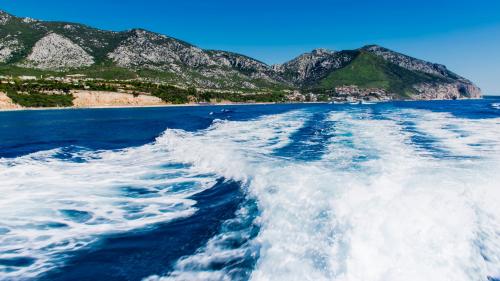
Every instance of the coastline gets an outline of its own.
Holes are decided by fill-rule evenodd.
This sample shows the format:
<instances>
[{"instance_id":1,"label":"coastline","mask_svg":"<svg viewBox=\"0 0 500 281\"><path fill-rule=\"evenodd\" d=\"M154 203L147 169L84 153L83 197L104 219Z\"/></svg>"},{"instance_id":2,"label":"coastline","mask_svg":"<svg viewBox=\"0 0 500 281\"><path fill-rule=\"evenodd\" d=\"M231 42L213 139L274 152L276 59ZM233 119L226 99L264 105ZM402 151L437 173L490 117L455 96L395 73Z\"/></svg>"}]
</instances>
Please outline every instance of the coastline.
<instances>
[{"instance_id":1,"label":"coastline","mask_svg":"<svg viewBox=\"0 0 500 281\"><path fill-rule=\"evenodd\" d=\"M222 106L240 106L263 105L272 105L279 104L283 105L300 104L330 104L330 102L267 102L245 103L230 103L225 102L221 103L197 103L175 104L142 105L119 105L89 106L54 107L30 107L8 108L0 108L0 112L34 111L53 110L57 110L102 109L122 109L145 108L157 108L180 107L199 107ZM401 102L421 102L444 101L451 101L448 99L434 99L432 100L401 100L379 101L374 103ZM480 98L469 98L459 99L456 101L471 100L478 100L490 97L496 97L494 96L483 96ZM348 105L351 103L341 103L339 104L331 104L334 105Z\"/></svg>"},{"instance_id":2,"label":"coastline","mask_svg":"<svg viewBox=\"0 0 500 281\"><path fill-rule=\"evenodd\" d=\"M105 106L82 106L74 107L76 106L66 107L32 107L10 108L0 108L0 112L30 111L47 110L67 110L90 109L110 109L133 108L152 108L175 107L188 107L221 106L228 106L235 105L239 106L246 105L261 105L284 104L299 104L299 102L291 103L260 102L262 103L218 103L196 104L192 103L182 104L173 104L151 105L127 105ZM328 102L307 102L307 104L323 104Z\"/></svg>"}]
</instances>

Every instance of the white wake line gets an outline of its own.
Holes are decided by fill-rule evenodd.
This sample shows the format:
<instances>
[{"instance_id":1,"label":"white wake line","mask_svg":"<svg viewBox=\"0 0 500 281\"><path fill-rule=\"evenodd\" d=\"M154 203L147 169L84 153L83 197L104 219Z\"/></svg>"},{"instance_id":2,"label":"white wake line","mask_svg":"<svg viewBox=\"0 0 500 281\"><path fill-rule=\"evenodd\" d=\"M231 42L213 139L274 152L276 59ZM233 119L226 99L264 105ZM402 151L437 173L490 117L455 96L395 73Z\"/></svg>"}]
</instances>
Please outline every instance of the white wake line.
<instances>
[{"instance_id":1,"label":"white wake line","mask_svg":"<svg viewBox=\"0 0 500 281\"><path fill-rule=\"evenodd\" d=\"M352 134L352 142L346 147L342 141L332 144L331 152L338 147L348 154L365 153L369 150L375 151L376 157L363 163L363 170L336 170L323 162L304 164L267 159L236 145L220 131L215 140L206 135L185 135L173 132L166 135L164 140L179 160L191 163L202 171L211 171L226 177L249 182L249 192L257 199L262 212L260 219L263 223L257 240L262 246L261 257L252 276L253 280L484 280L488 276L498 276L500 246L497 232L500 219L500 211L495 202L500 201L500 195L494 183L499 181L498 166L488 168L479 160L467 164L423 158L411 143L409 133L404 131L395 120L369 120L364 112L363 118L338 118L346 131ZM191 280L198 278L208 280L211 274L195 271L188 274ZM437 122L440 120L430 118L427 122ZM491 136L481 136L485 140Z\"/></svg>"},{"instance_id":2,"label":"white wake line","mask_svg":"<svg viewBox=\"0 0 500 281\"><path fill-rule=\"evenodd\" d=\"M439 143L439 147L459 156L477 156L490 158L496 156L500 151L500 118L484 119L467 119L457 118L448 113L439 113L427 111L406 110L401 113L413 116L409 119L416 123L416 128L425 134L434 137ZM391 116L396 120L403 118L399 115L395 114Z\"/></svg>"}]
</instances>

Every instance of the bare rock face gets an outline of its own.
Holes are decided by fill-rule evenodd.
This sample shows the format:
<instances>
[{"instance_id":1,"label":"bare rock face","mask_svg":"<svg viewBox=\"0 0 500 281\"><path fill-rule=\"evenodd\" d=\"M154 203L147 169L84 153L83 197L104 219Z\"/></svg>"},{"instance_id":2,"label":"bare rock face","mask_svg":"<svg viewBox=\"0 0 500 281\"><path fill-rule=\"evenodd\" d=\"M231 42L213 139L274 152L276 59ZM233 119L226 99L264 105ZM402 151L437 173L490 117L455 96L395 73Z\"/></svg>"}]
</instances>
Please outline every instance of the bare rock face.
<instances>
[{"instance_id":1,"label":"bare rock face","mask_svg":"<svg viewBox=\"0 0 500 281\"><path fill-rule=\"evenodd\" d=\"M12 16L5 12L1 10L0 11L0 25L5 25L12 17Z\"/></svg>"},{"instance_id":2,"label":"bare rock face","mask_svg":"<svg viewBox=\"0 0 500 281\"><path fill-rule=\"evenodd\" d=\"M162 35L142 30L131 30L126 38L111 52L107 54L108 58L114 61L118 66L135 69L144 68L174 73L184 80L203 88L234 88L241 87L254 89L255 85L247 80L262 79L275 84L280 77L267 65L249 57L229 52L205 50L181 41Z\"/></svg>"},{"instance_id":3,"label":"bare rock face","mask_svg":"<svg viewBox=\"0 0 500 281\"><path fill-rule=\"evenodd\" d=\"M216 63L212 60L211 59L209 55L205 53L202 49L192 46L190 46L186 48L181 47L179 51L179 57L182 62L190 67L211 66L216 65ZM182 44L178 44L181 45L182 47Z\"/></svg>"},{"instance_id":4,"label":"bare rock face","mask_svg":"<svg viewBox=\"0 0 500 281\"><path fill-rule=\"evenodd\" d=\"M93 57L87 53L84 49L67 38L61 35L54 33L49 33L35 44L25 62L23 66L29 66L41 69L50 69L55 70L84 67L92 65L94 61Z\"/></svg>"},{"instance_id":5,"label":"bare rock face","mask_svg":"<svg viewBox=\"0 0 500 281\"><path fill-rule=\"evenodd\" d=\"M454 83L450 83L446 84L442 83L436 84L425 83L414 85L413 88L418 92L412 99L423 100L445 100L465 98L481 98L481 92L479 88L474 85L465 83L458 82Z\"/></svg>"},{"instance_id":6,"label":"bare rock face","mask_svg":"<svg viewBox=\"0 0 500 281\"><path fill-rule=\"evenodd\" d=\"M22 22L25 23L29 24L33 23L37 23L38 21L38 20L28 17L24 17L26 18L22 18Z\"/></svg>"},{"instance_id":7,"label":"bare rock face","mask_svg":"<svg viewBox=\"0 0 500 281\"><path fill-rule=\"evenodd\" d=\"M22 109L22 106L19 105L14 103L5 93L1 92L0 93L0 110L7 110L18 109Z\"/></svg>"},{"instance_id":8,"label":"bare rock face","mask_svg":"<svg viewBox=\"0 0 500 281\"><path fill-rule=\"evenodd\" d=\"M154 96L147 95L143 95L133 96L132 94L100 91L96 91L76 90L77 91L72 91L72 95L76 98L72 101L75 107L87 107L120 106L146 106L165 105L166 103L159 98Z\"/></svg>"},{"instance_id":9,"label":"bare rock face","mask_svg":"<svg viewBox=\"0 0 500 281\"><path fill-rule=\"evenodd\" d=\"M283 64L276 65L272 66L274 70L288 79L297 85L306 84L310 81L314 81L326 75L330 72L340 68L352 60L353 57L348 52L337 52L324 49L316 49L311 52L303 54L292 60Z\"/></svg>"},{"instance_id":10,"label":"bare rock face","mask_svg":"<svg viewBox=\"0 0 500 281\"><path fill-rule=\"evenodd\" d=\"M258 79L263 79L271 82L275 81L285 82L271 67L264 63L249 57L243 55L237 54L231 52L219 51L210 51L211 58L215 62L217 66L223 69L228 67L241 73L246 75L251 78ZM253 85L251 88L254 89Z\"/></svg>"},{"instance_id":11,"label":"bare rock face","mask_svg":"<svg viewBox=\"0 0 500 281\"><path fill-rule=\"evenodd\" d=\"M335 53L335 52L324 49L316 49L311 52L303 54L290 61L283 64L273 65L273 69L280 73L293 72L292 79L296 82L304 81L315 69L318 64L325 61L329 57Z\"/></svg>"},{"instance_id":12,"label":"bare rock face","mask_svg":"<svg viewBox=\"0 0 500 281\"><path fill-rule=\"evenodd\" d=\"M14 37L10 35L0 39L0 62L7 62L12 56L15 52L20 50L23 47L21 43Z\"/></svg>"},{"instance_id":13,"label":"bare rock face","mask_svg":"<svg viewBox=\"0 0 500 281\"><path fill-rule=\"evenodd\" d=\"M269 66L263 63L251 58L242 55L236 54L230 52L218 51L212 51L212 59L220 66L228 66L236 68L236 69L254 71L266 71L270 70Z\"/></svg>"},{"instance_id":14,"label":"bare rock face","mask_svg":"<svg viewBox=\"0 0 500 281\"><path fill-rule=\"evenodd\" d=\"M481 89L471 82L467 81L466 83L459 83L459 90L465 97L477 99L480 98L482 98L482 94Z\"/></svg>"},{"instance_id":15,"label":"bare rock face","mask_svg":"<svg viewBox=\"0 0 500 281\"><path fill-rule=\"evenodd\" d=\"M208 55L198 48L164 36L142 30L132 30L130 36L125 40L112 52L107 55L118 65L123 67L142 68L147 68L161 70L177 70L179 66L184 64L191 67L196 67L202 65L209 65L214 64Z\"/></svg>"}]
</instances>

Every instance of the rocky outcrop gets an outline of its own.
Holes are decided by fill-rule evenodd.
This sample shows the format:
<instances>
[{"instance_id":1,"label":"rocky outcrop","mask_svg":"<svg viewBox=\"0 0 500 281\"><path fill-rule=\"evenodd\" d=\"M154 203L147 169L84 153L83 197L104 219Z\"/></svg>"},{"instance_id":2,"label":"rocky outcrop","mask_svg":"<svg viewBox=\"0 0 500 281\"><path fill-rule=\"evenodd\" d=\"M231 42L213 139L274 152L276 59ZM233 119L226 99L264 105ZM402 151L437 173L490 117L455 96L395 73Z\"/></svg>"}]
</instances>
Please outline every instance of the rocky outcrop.
<instances>
[{"instance_id":1,"label":"rocky outcrop","mask_svg":"<svg viewBox=\"0 0 500 281\"><path fill-rule=\"evenodd\" d=\"M252 79L259 79L264 80L272 84L277 84L279 83L288 85L291 83L285 79L270 66L262 62L252 58L243 55L230 52L222 51L209 51L210 56L217 64L222 70L228 67L236 72ZM248 81L244 85L255 85L249 81ZM249 88L253 89L256 87L252 86Z\"/></svg>"},{"instance_id":2,"label":"rocky outcrop","mask_svg":"<svg viewBox=\"0 0 500 281\"><path fill-rule=\"evenodd\" d=\"M283 64L274 65L273 69L290 80L295 84L301 84L309 80L313 80L324 75L325 73L341 67L352 59L352 57L343 52L336 52L324 49L316 49L311 52L303 54L292 60Z\"/></svg>"},{"instance_id":3,"label":"rocky outcrop","mask_svg":"<svg viewBox=\"0 0 500 281\"><path fill-rule=\"evenodd\" d=\"M94 61L93 57L88 54L84 49L67 38L61 35L54 33L50 33L45 36L35 44L23 65L24 66L42 69L55 70L84 67L92 65Z\"/></svg>"},{"instance_id":4,"label":"rocky outcrop","mask_svg":"<svg viewBox=\"0 0 500 281\"><path fill-rule=\"evenodd\" d=\"M180 66L185 65L192 67L196 67L202 65L211 65L215 63L209 59L211 58L200 49L190 45L185 44L171 38L142 30L132 30L129 37L125 40L112 52L107 55L118 65L124 67L157 69L162 70L175 70L180 71Z\"/></svg>"},{"instance_id":5,"label":"rocky outcrop","mask_svg":"<svg viewBox=\"0 0 500 281\"><path fill-rule=\"evenodd\" d=\"M480 88L471 82L467 80L466 84L462 82L458 84L457 88L458 86L459 91L462 95L462 97L466 98L470 98L477 99L482 98L482 93Z\"/></svg>"},{"instance_id":6,"label":"rocky outcrop","mask_svg":"<svg viewBox=\"0 0 500 281\"><path fill-rule=\"evenodd\" d=\"M252 80L257 79L263 79L271 83L277 83L279 78L270 67L256 60L240 55L228 52L218 51L207 51L181 41L165 36L141 30L132 30L127 38L120 43L117 48L106 55L118 65L126 68L141 69L145 68L162 71L167 71L177 76L182 80L187 81L200 87L220 89L225 88L247 88L252 89L256 87ZM236 81L241 81L238 85Z\"/></svg>"},{"instance_id":7,"label":"rocky outcrop","mask_svg":"<svg viewBox=\"0 0 500 281\"><path fill-rule=\"evenodd\" d=\"M0 39L0 62L2 63L6 62L10 59L11 59L14 53L22 49L22 44L14 37L10 35L8 35L5 37Z\"/></svg>"},{"instance_id":8,"label":"rocky outcrop","mask_svg":"<svg viewBox=\"0 0 500 281\"><path fill-rule=\"evenodd\" d=\"M5 93L1 92L0 93L0 110L7 110L22 109L22 106L19 105L14 103Z\"/></svg>"},{"instance_id":9,"label":"rocky outcrop","mask_svg":"<svg viewBox=\"0 0 500 281\"><path fill-rule=\"evenodd\" d=\"M136 96L126 93L109 92L99 91L72 91L72 94L74 97L73 103L74 107L101 107L124 106L152 106L165 105L166 103L159 98L153 96L140 94Z\"/></svg>"},{"instance_id":10,"label":"rocky outcrop","mask_svg":"<svg viewBox=\"0 0 500 281\"><path fill-rule=\"evenodd\" d=\"M5 12L0 10L0 25L5 25L10 19L11 21L12 16L9 14Z\"/></svg>"},{"instance_id":11,"label":"rocky outcrop","mask_svg":"<svg viewBox=\"0 0 500 281\"><path fill-rule=\"evenodd\" d=\"M255 73L261 72L262 73L268 72L272 69L269 66L257 60L242 55L224 51L208 51L212 59L218 66L223 67L228 67L236 69L244 72Z\"/></svg>"},{"instance_id":12,"label":"rocky outcrop","mask_svg":"<svg viewBox=\"0 0 500 281\"><path fill-rule=\"evenodd\" d=\"M413 87L417 92L417 94L413 96L413 99L420 100L443 100L467 98L481 98L481 92L479 88L475 85L456 82L458 83L447 83L433 84L425 83L414 85Z\"/></svg>"}]
</instances>

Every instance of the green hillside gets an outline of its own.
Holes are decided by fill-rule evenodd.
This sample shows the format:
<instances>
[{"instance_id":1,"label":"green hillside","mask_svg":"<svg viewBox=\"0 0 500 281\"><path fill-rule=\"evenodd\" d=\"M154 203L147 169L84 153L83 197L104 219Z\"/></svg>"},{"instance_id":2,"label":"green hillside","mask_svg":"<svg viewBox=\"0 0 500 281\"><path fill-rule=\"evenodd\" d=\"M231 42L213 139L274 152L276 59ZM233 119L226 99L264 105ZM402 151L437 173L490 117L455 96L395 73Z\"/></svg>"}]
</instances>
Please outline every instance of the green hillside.
<instances>
[{"instance_id":1,"label":"green hillside","mask_svg":"<svg viewBox=\"0 0 500 281\"><path fill-rule=\"evenodd\" d=\"M409 96L414 93L412 85L424 82L445 82L446 79L421 72L413 71L406 69L387 61L380 57L364 51L360 51L358 55L346 66L330 73L326 77L322 79L312 88L321 89L331 89L339 86L350 85L356 85L361 88L381 88L393 93L399 94L403 97Z\"/></svg>"}]
</instances>

